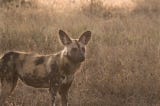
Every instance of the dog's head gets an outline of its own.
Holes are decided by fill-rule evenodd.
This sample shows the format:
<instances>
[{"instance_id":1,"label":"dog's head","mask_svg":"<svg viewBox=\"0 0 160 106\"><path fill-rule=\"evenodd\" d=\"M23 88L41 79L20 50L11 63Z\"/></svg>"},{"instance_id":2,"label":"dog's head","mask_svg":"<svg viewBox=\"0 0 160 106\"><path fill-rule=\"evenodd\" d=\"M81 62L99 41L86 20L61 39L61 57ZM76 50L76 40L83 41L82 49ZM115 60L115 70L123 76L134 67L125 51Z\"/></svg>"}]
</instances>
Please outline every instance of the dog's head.
<instances>
[{"instance_id":1,"label":"dog's head","mask_svg":"<svg viewBox=\"0 0 160 106\"><path fill-rule=\"evenodd\" d=\"M68 36L64 31L60 30L59 31L59 36L62 43L65 47L64 49L64 53L63 55L67 56L68 59L73 62L78 63L83 62L85 59L85 54L86 46L88 43L91 37L91 32L89 31L84 32L79 38L80 39L73 39Z\"/></svg>"}]
</instances>

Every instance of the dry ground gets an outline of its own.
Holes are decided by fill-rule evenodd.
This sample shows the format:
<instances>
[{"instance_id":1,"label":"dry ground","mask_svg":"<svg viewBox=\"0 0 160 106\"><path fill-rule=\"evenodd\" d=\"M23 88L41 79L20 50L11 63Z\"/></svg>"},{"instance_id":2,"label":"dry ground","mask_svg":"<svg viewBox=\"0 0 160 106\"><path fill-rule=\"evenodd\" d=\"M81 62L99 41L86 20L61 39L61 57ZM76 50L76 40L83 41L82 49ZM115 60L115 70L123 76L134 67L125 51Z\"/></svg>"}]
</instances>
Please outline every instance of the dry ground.
<instances>
[{"instance_id":1,"label":"dry ground","mask_svg":"<svg viewBox=\"0 0 160 106\"><path fill-rule=\"evenodd\" d=\"M77 74L70 90L69 97L70 97L69 102L70 106L160 106L160 0L143 0L139 1L133 0L136 4L134 8L127 10L127 8L117 7L112 7L106 8L103 4L103 2L94 2L88 5L83 5L80 7L73 10L62 10L60 11L55 8L57 6L52 6L49 8L45 6L19 7L0 7L0 53L2 54L7 51L15 50L22 51L33 51L42 54L55 53L63 48L58 39L58 30L63 29L74 38L76 38L83 32L87 30L92 30L92 39L88 46L87 55L87 59ZM49 106L50 98L48 91L45 89L35 89L25 85L19 81L18 85L12 95L7 100L7 106Z\"/></svg>"}]
</instances>

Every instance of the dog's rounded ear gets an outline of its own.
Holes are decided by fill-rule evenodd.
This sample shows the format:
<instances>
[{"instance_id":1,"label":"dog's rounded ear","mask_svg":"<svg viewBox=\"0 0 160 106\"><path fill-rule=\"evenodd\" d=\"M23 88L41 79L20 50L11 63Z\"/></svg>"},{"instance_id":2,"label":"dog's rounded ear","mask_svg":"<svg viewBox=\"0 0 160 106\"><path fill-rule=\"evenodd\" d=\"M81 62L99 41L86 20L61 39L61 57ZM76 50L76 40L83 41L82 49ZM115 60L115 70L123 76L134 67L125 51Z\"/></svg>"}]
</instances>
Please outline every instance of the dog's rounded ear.
<instances>
[{"instance_id":1,"label":"dog's rounded ear","mask_svg":"<svg viewBox=\"0 0 160 106\"><path fill-rule=\"evenodd\" d=\"M59 37L63 45L67 45L73 42L71 40L70 38L63 30L59 30Z\"/></svg>"},{"instance_id":2,"label":"dog's rounded ear","mask_svg":"<svg viewBox=\"0 0 160 106\"><path fill-rule=\"evenodd\" d=\"M91 31L87 31L85 32L80 36L79 41L80 42L84 44L85 45L87 45L89 41L91 38Z\"/></svg>"}]
</instances>

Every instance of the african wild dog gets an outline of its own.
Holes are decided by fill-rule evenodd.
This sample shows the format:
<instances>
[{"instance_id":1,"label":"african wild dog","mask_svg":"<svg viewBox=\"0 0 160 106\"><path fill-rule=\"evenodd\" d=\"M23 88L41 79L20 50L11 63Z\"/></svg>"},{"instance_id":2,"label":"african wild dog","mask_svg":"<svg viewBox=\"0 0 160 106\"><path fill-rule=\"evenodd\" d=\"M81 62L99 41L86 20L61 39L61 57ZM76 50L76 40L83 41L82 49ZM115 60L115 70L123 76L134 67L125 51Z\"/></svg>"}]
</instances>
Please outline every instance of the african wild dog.
<instances>
[{"instance_id":1,"label":"african wild dog","mask_svg":"<svg viewBox=\"0 0 160 106\"><path fill-rule=\"evenodd\" d=\"M18 78L20 79L26 84L33 87L38 88L49 88L50 94L51 92L52 101L52 105L55 105L55 98L58 91L59 95L60 93L62 106L67 106L67 97L68 91L74 78L74 74L81 64L85 59L85 47L91 37L91 32L89 31L84 32L79 39L73 39L69 38L67 34L63 31L59 29L59 36L61 41L64 46L63 50L55 54L47 55L39 55L31 53L13 52L9 52L4 54L0 60L0 74L1 84L0 105L1 106L4 104L5 100L11 93L14 89L16 85Z\"/></svg>"}]
</instances>

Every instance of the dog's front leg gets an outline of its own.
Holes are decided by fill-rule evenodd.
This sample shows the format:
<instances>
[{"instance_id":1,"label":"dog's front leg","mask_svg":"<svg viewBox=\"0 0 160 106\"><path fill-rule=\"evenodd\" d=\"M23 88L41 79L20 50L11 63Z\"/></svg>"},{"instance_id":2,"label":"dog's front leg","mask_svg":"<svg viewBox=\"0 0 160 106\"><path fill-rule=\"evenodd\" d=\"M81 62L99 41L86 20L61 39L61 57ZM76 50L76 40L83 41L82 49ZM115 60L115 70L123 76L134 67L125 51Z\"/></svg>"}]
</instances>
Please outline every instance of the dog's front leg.
<instances>
[{"instance_id":1,"label":"dog's front leg","mask_svg":"<svg viewBox=\"0 0 160 106\"><path fill-rule=\"evenodd\" d=\"M59 90L59 93L61 97L61 106L68 106L68 92L70 87L72 83L72 80L71 82L64 84L62 84Z\"/></svg>"},{"instance_id":2,"label":"dog's front leg","mask_svg":"<svg viewBox=\"0 0 160 106\"><path fill-rule=\"evenodd\" d=\"M55 100L57 93L59 85L58 82L55 82L51 81L50 84L50 88L49 89L51 96L51 102L52 100L51 106L55 106Z\"/></svg>"}]
</instances>

